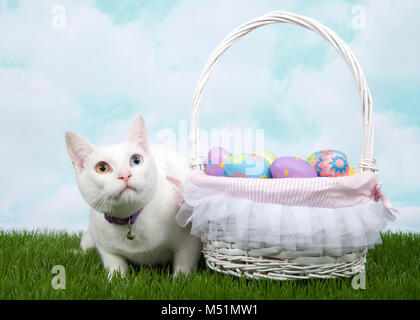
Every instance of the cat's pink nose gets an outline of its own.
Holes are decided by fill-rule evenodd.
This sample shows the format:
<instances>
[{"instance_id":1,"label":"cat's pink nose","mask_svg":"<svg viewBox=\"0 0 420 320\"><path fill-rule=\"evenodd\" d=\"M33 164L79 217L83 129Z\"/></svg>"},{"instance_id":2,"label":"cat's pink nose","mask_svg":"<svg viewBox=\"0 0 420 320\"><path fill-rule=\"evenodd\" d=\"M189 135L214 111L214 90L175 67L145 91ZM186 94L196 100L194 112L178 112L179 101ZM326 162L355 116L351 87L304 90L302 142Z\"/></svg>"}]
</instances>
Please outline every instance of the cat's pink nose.
<instances>
[{"instance_id":1,"label":"cat's pink nose","mask_svg":"<svg viewBox=\"0 0 420 320\"><path fill-rule=\"evenodd\" d=\"M123 173L125 174L121 174L118 178L118 179L123 180L127 183L129 179L132 175L128 173Z\"/></svg>"}]
</instances>

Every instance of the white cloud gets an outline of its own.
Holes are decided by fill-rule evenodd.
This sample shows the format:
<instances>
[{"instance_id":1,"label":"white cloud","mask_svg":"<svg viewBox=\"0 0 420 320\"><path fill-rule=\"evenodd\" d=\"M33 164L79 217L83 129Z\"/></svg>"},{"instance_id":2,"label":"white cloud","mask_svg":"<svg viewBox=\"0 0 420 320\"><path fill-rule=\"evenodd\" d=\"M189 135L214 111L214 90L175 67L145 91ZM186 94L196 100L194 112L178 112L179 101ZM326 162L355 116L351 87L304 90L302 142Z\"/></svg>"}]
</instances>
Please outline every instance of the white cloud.
<instances>
[{"instance_id":1,"label":"white cloud","mask_svg":"<svg viewBox=\"0 0 420 320\"><path fill-rule=\"evenodd\" d=\"M397 219L393 222L388 225L388 228L392 231L409 231L413 232L420 233L420 207L403 207L399 209L399 214L397 214Z\"/></svg>"},{"instance_id":2,"label":"white cloud","mask_svg":"<svg viewBox=\"0 0 420 320\"><path fill-rule=\"evenodd\" d=\"M420 65L419 56L420 44L413 32L418 29L418 13L420 9L420 2L415 0L400 1L398 4L393 1L376 0L366 1L366 29L361 30L351 45L365 70L368 79L386 80L396 84L399 83L410 84L414 81L420 81Z\"/></svg>"},{"instance_id":3,"label":"white cloud","mask_svg":"<svg viewBox=\"0 0 420 320\"><path fill-rule=\"evenodd\" d=\"M0 206L5 210L15 204L27 201L35 201L42 190L62 183L64 163L68 164L65 154L63 126L75 120L80 114L81 110L69 95L39 73L13 69L11 70L0 70L0 87L4 94L0 94L1 115L0 120L0 142L2 150L0 160L0 174L3 182L0 188Z\"/></svg>"},{"instance_id":4,"label":"white cloud","mask_svg":"<svg viewBox=\"0 0 420 320\"><path fill-rule=\"evenodd\" d=\"M21 227L29 229L39 228L40 229L61 229L75 231L86 229L88 224L89 208L83 199L75 184L69 184L67 185L63 185L51 196L41 200L34 205L28 206L22 209L21 214L25 217L19 225Z\"/></svg>"}]
</instances>

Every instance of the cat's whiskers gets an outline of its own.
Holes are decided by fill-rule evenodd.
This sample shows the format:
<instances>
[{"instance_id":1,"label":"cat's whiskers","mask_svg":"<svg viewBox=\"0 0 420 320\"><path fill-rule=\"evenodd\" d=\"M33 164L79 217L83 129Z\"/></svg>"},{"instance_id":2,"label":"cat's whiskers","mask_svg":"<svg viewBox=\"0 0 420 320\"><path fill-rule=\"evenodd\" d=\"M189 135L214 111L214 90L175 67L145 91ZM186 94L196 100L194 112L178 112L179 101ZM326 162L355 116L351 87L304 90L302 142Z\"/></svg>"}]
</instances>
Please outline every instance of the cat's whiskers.
<instances>
[{"instance_id":1,"label":"cat's whiskers","mask_svg":"<svg viewBox=\"0 0 420 320\"><path fill-rule=\"evenodd\" d=\"M111 199L111 205L110 203L109 207L112 208L112 204L114 196L115 196L114 193L116 190L120 189L120 184L114 184L102 192L96 200L98 202L97 207L97 211L102 212L102 210L107 200Z\"/></svg>"},{"instance_id":2,"label":"cat's whiskers","mask_svg":"<svg viewBox=\"0 0 420 320\"><path fill-rule=\"evenodd\" d=\"M118 184L114 184L110 187L103 190L103 191L96 195L96 197L92 199L89 200L92 202L100 201L98 200L105 196L109 196L110 193L112 193L120 187L120 185Z\"/></svg>"},{"instance_id":3,"label":"cat's whiskers","mask_svg":"<svg viewBox=\"0 0 420 320\"><path fill-rule=\"evenodd\" d=\"M107 190L103 190L105 191L98 193L100 194L97 194L95 198L91 199L89 199L89 203L90 202L94 204L96 204L96 203L101 201L104 196L106 196L107 192Z\"/></svg>"},{"instance_id":4,"label":"cat's whiskers","mask_svg":"<svg viewBox=\"0 0 420 320\"><path fill-rule=\"evenodd\" d=\"M98 194L97 194L95 198L91 199L90 199L89 203L90 202L97 207L97 209L99 212L104 202L107 198L108 194L108 190L103 190L103 191Z\"/></svg>"}]
</instances>

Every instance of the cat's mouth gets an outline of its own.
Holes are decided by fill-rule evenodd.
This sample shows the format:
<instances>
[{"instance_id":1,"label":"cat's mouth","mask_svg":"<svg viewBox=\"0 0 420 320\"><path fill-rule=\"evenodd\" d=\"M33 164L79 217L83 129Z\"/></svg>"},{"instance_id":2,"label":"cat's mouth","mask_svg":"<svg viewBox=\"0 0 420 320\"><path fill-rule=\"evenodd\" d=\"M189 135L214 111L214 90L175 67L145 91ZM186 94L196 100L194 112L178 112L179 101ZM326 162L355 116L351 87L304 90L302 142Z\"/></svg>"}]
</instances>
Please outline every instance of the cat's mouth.
<instances>
[{"instance_id":1,"label":"cat's mouth","mask_svg":"<svg viewBox=\"0 0 420 320\"><path fill-rule=\"evenodd\" d=\"M132 191L136 192L137 190L135 188L128 185L126 185L124 189L119 193L119 197L120 196L125 193L128 192Z\"/></svg>"}]
</instances>

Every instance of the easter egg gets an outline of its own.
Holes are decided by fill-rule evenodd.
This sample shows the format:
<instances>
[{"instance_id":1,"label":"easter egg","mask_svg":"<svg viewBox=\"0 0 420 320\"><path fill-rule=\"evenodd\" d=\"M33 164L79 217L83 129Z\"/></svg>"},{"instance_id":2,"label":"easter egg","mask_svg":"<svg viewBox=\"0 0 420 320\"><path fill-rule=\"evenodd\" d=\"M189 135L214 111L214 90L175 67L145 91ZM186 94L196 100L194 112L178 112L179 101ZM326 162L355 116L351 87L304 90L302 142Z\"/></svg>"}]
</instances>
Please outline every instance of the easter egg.
<instances>
[{"instance_id":1,"label":"easter egg","mask_svg":"<svg viewBox=\"0 0 420 320\"><path fill-rule=\"evenodd\" d=\"M231 177L254 178L271 178L271 173L269 165L269 161L263 157L254 153L248 154L238 154L232 155L226 163L224 167L225 171L225 175Z\"/></svg>"},{"instance_id":2,"label":"easter egg","mask_svg":"<svg viewBox=\"0 0 420 320\"><path fill-rule=\"evenodd\" d=\"M337 152L333 150L329 150L326 152L318 152L314 158L310 163L317 172L318 176L323 177L330 177L349 176L350 166L346 156L341 152Z\"/></svg>"},{"instance_id":3,"label":"easter egg","mask_svg":"<svg viewBox=\"0 0 420 320\"><path fill-rule=\"evenodd\" d=\"M214 147L209 150L207 160L206 166L208 175L217 176L224 176L224 168L225 162L233 155L229 151L221 147Z\"/></svg>"},{"instance_id":4,"label":"easter egg","mask_svg":"<svg viewBox=\"0 0 420 320\"><path fill-rule=\"evenodd\" d=\"M267 151L255 151L251 153L261 156L261 157L265 158L268 162L268 166L271 167L272 162L277 158L276 155L271 152Z\"/></svg>"},{"instance_id":5,"label":"easter egg","mask_svg":"<svg viewBox=\"0 0 420 320\"><path fill-rule=\"evenodd\" d=\"M347 159L347 157L343 152L336 150L328 149L330 150L323 150L313 153L312 155L308 157L306 161L311 164L318 156L330 153L334 153L339 154L343 156Z\"/></svg>"},{"instance_id":6,"label":"easter egg","mask_svg":"<svg viewBox=\"0 0 420 320\"><path fill-rule=\"evenodd\" d=\"M308 163L306 161L296 157L279 157L272 163L271 168L271 173L273 178L308 178L317 177L317 173L313 167Z\"/></svg>"},{"instance_id":7,"label":"easter egg","mask_svg":"<svg viewBox=\"0 0 420 320\"><path fill-rule=\"evenodd\" d=\"M349 172L349 176L351 176L357 173L354 168L350 166Z\"/></svg>"}]
</instances>

